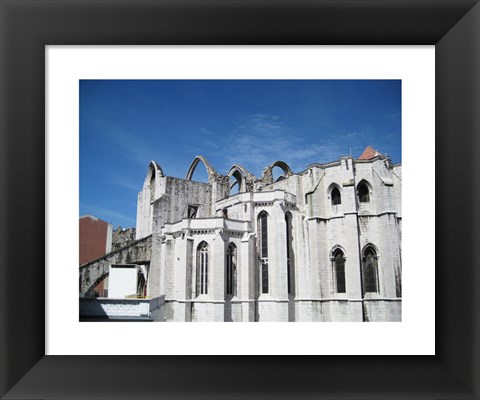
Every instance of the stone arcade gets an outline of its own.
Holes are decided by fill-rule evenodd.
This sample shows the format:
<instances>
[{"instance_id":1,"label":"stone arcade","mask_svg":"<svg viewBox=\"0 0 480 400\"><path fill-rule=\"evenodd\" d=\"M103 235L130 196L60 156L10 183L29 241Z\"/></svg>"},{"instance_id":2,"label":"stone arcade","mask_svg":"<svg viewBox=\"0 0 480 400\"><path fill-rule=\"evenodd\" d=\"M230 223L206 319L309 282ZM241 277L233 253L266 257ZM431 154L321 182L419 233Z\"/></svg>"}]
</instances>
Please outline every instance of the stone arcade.
<instances>
[{"instance_id":1,"label":"stone arcade","mask_svg":"<svg viewBox=\"0 0 480 400\"><path fill-rule=\"evenodd\" d=\"M401 165L394 165L389 158L368 147L359 159L348 156L327 164L311 164L302 172L294 173L285 162L277 161L264 169L261 177L257 178L240 165L233 165L226 175L219 174L203 156L195 157L184 179L166 176L157 162L151 162L141 191L138 196L136 242L80 268L80 290L85 291L106 277L109 265L123 263L142 265L144 287L138 291L153 297L165 295L165 314L168 321L401 321ZM192 175L200 162L208 171L208 183L192 181ZM274 181L274 168L279 168L282 174Z\"/></svg>"}]
</instances>

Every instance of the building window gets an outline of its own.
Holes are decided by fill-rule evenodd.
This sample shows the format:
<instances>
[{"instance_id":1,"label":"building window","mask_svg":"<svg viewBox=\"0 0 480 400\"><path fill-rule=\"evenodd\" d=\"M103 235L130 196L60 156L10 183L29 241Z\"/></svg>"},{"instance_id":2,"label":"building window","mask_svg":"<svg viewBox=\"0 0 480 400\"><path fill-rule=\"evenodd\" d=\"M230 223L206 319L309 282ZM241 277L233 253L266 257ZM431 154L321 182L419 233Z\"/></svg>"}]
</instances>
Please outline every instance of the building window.
<instances>
[{"instance_id":1,"label":"building window","mask_svg":"<svg viewBox=\"0 0 480 400\"><path fill-rule=\"evenodd\" d=\"M258 217L257 225L258 229L259 247L260 268L261 282L261 293L268 293L269 289L268 272L268 227L267 223L268 215L265 211L262 211Z\"/></svg>"},{"instance_id":2,"label":"building window","mask_svg":"<svg viewBox=\"0 0 480 400\"><path fill-rule=\"evenodd\" d=\"M358 186L357 189L357 191L359 202L368 202L370 201L369 194L369 189L367 185L363 180Z\"/></svg>"},{"instance_id":3,"label":"building window","mask_svg":"<svg viewBox=\"0 0 480 400\"><path fill-rule=\"evenodd\" d=\"M237 268L237 249L234 243L230 243L227 248L226 277L226 293L230 295L236 295Z\"/></svg>"},{"instance_id":4,"label":"building window","mask_svg":"<svg viewBox=\"0 0 480 400\"><path fill-rule=\"evenodd\" d=\"M209 247L207 243L203 241L199 245L197 249L197 269L196 278L197 296L203 294L208 294L208 273L209 251Z\"/></svg>"},{"instance_id":5,"label":"building window","mask_svg":"<svg viewBox=\"0 0 480 400\"><path fill-rule=\"evenodd\" d=\"M187 218L191 219L196 218L198 210L198 206L188 205L187 214Z\"/></svg>"},{"instance_id":6,"label":"building window","mask_svg":"<svg viewBox=\"0 0 480 400\"><path fill-rule=\"evenodd\" d=\"M138 270L137 273L137 294L136 292L137 297L145 297L146 295L146 290L147 288L145 276L141 270Z\"/></svg>"},{"instance_id":7,"label":"building window","mask_svg":"<svg viewBox=\"0 0 480 400\"><path fill-rule=\"evenodd\" d=\"M343 252L338 248L333 255L333 267L335 283L336 293L346 293L345 276L345 258Z\"/></svg>"},{"instance_id":8,"label":"building window","mask_svg":"<svg viewBox=\"0 0 480 400\"><path fill-rule=\"evenodd\" d=\"M331 192L331 199L332 205L337 205L341 204L341 195L339 189L336 187L335 186Z\"/></svg>"},{"instance_id":9,"label":"building window","mask_svg":"<svg viewBox=\"0 0 480 400\"><path fill-rule=\"evenodd\" d=\"M378 292L378 269L377 260L378 258L375 250L371 246L367 246L364 251L363 258L363 279L364 293Z\"/></svg>"},{"instance_id":10,"label":"building window","mask_svg":"<svg viewBox=\"0 0 480 400\"><path fill-rule=\"evenodd\" d=\"M290 212L285 213L286 231L286 238L287 260L287 284L288 294L292 294L292 271L291 271L293 263L292 234L292 216Z\"/></svg>"}]
</instances>

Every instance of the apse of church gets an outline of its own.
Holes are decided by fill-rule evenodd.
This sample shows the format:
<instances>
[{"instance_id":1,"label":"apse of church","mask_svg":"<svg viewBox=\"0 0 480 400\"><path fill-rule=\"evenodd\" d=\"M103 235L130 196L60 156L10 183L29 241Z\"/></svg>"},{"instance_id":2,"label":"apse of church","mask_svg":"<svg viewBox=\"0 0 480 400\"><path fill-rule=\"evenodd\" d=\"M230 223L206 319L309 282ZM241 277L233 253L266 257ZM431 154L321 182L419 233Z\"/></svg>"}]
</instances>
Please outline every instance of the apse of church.
<instances>
[{"instance_id":1,"label":"apse of church","mask_svg":"<svg viewBox=\"0 0 480 400\"><path fill-rule=\"evenodd\" d=\"M148 296L165 295L165 313L167 321L326 321L401 321L401 182L401 165L393 164L389 158L368 147L358 160L348 155L328 164L310 164L302 172L293 172L285 162L278 161L265 168L259 179L240 165L233 165L225 175L219 174L202 155L195 157L184 178L166 176L158 163L151 161L141 192L138 196L136 239L140 242L147 237L152 242L146 283ZM209 182L197 182L192 179L196 167L206 167ZM274 180L274 170L280 170L280 175Z\"/></svg>"}]
</instances>

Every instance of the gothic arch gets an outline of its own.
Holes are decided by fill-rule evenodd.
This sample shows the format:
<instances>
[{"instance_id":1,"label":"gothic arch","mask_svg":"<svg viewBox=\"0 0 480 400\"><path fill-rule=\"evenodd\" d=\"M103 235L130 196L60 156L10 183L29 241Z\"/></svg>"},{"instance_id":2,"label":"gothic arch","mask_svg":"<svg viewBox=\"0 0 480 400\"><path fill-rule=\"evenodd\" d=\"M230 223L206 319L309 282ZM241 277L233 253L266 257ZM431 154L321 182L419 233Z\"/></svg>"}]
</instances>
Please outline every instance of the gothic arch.
<instances>
[{"instance_id":1,"label":"gothic arch","mask_svg":"<svg viewBox=\"0 0 480 400\"><path fill-rule=\"evenodd\" d=\"M245 177L249 176L248 177L252 175L251 173L242 166L238 164L233 164L229 171L227 175L230 176L235 170L239 170Z\"/></svg>"},{"instance_id":2,"label":"gothic arch","mask_svg":"<svg viewBox=\"0 0 480 400\"><path fill-rule=\"evenodd\" d=\"M333 246L330 252L330 260L333 260L337 251L341 251L346 259L346 251L344 247L340 245L336 244L338 245Z\"/></svg>"},{"instance_id":3,"label":"gothic arch","mask_svg":"<svg viewBox=\"0 0 480 400\"><path fill-rule=\"evenodd\" d=\"M365 297L366 293L380 293L380 284L378 262L378 249L373 244L369 243L363 247L362 252L361 266L362 272L362 296Z\"/></svg>"},{"instance_id":4,"label":"gothic arch","mask_svg":"<svg viewBox=\"0 0 480 400\"><path fill-rule=\"evenodd\" d=\"M187 172L185 179L190 181L197 166L200 161L202 162L207 170L209 180L213 178L219 174L217 172L203 156L200 155L195 157L190 166Z\"/></svg>"},{"instance_id":5,"label":"gothic arch","mask_svg":"<svg viewBox=\"0 0 480 400\"><path fill-rule=\"evenodd\" d=\"M341 193L342 189L340 185L335 182L332 182L328 187L327 192L329 195L331 192L334 188L340 189L339 190Z\"/></svg>"},{"instance_id":6,"label":"gothic arch","mask_svg":"<svg viewBox=\"0 0 480 400\"><path fill-rule=\"evenodd\" d=\"M230 191L235 183L238 183L239 187L239 192L247 192L247 182L255 181L255 177L252 174L239 164L234 164L229 171L227 175L229 179L233 176L237 180L229 189Z\"/></svg>"},{"instance_id":7,"label":"gothic arch","mask_svg":"<svg viewBox=\"0 0 480 400\"><path fill-rule=\"evenodd\" d=\"M283 175L281 176L283 179L287 178L292 175L293 175L293 173L290 168L285 162L279 160L274 162L263 170L262 176L262 180L268 184L273 183L273 175L272 170L274 167L278 167L283 170Z\"/></svg>"},{"instance_id":8,"label":"gothic arch","mask_svg":"<svg viewBox=\"0 0 480 400\"><path fill-rule=\"evenodd\" d=\"M147 294L147 287L148 279L147 272L145 266L139 265L137 267L137 296L146 296Z\"/></svg>"},{"instance_id":9,"label":"gothic arch","mask_svg":"<svg viewBox=\"0 0 480 400\"><path fill-rule=\"evenodd\" d=\"M269 166L270 169L272 169L277 166L281 168L284 172L285 177L287 177L293 174L293 173L290 168L285 162L279 160L277 161L276 161Z\"/></svg>"},{"instance_id":10,"label":"gothic arch","mask_svg":"<svg viewBox=\"0 0 480 400\"><path fill-rule=\"evenodd\" d=\"M362 251L362 257L368 249L369 248L371 248L374 252L375 253L377 258L378 258L379 251L377 247L373 244L370 242L363 246Z\"/></svg>"},{"instance_id":11,"label":"gothic arch","mask_svg":"<svg viewBox=\"0 0 480 400\"><path fill-rule=\"evenodd\" d=\"M337 205L341 204L342 192L341 186L334 182L330 184L327 190L327 194L331 204L333 205Z\"/></svg>"},{"instance_id":12,"label":"gothic arch","mask_svg":"<svg viewBox=\"0 0 480 400\"><path fill-rule=\"evenodd\" d=\"M357 187L356 192L359 202L366 203L367 203L371 202L373 193L372 186L367 180L363 179L357 184Z\"/></svg>"},{"instance_id":13,"label":"gothic arch","mask_svg":"<svg viewBox=\"0 0 480 400\"><path fill-rule=\"evenodd\" d=\"M155 190L155 180L159 177L163 177L164 175L162 170L158 163L151 161L148 167L148 171L145 179L144 186L143 190L145 191L146 198L148 198L151 204L156 199Z\"/></svg>"},{"instance_id":14,"label":"gothic arch","mask_svg":"<svg viewBox=\"0 0 480 400\"><path fill-rule=\"evenodd\" d=\"M332 284L334 293L346 293L346 278L345 265L347 260L346 255L345 249L339 245L335 245L332 249L330 253L330 258L332 266Z\"/></svg>"},{"instance_id":15,"label":"gothic arch","mask_svg":"<svg viewBox=\"0 0 480 400\"><path fill-rule=\"evenodd\" d=\"M239 192L245 192L246 190L246 175L244 170L240 167L236 165L234 165L230 170L227 175L229 179L232 177L236 180L233 184L229 184L229 191L232 191L231 190L235 184L239 184Z\"/></svg>"},{"instance_id":16,"label":"gothic arch","mask_svg":"<svg viewBox=\"0 0 480 400\"><path fill-rule=\"evenodd\" d=\"M283 170L283 177L286 178L292 175L293 173L290 168L285 162L278 160L271 164L268 168L271 172L272 171L274 167L278 167ZM273 174L272 172L272 176L273 178Z\"/></svg>"},{"instance_id":17,"label":"gothic arch","mask_svg":"<svg viewBox=\"0 0 480 400\"><path fill-rule=\"evenodd\" d=\"M149 164L148 169L147 175L145 181L146 184L150 184L156 177L164 177L164 175L163 171L159 165L159 164L152 160Z\"/></svg>"},{"instance_id":18,"label":"gothic arch","mask_svg":"<svg viewBox=\"0 0 480 400\"><path fill-rule=\"evenodd\" d=\"M196 278L196 296L204 294L208 294L208 276L210 259L209 250L210 252L209 245L206 241L201 241L197 247Z\"/></svg>"}]
</instances>

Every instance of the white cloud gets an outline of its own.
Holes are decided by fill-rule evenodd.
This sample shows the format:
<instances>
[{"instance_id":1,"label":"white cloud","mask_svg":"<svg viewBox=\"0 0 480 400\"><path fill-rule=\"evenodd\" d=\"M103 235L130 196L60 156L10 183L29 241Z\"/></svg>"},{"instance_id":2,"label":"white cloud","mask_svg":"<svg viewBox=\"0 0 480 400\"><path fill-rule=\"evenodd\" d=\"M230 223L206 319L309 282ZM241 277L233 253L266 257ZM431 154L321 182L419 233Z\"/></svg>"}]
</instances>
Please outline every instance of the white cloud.
<instances>
[{"instance_id":1,"label":"white cloud","mask_svg":"<svg viewBox=\"0 0 480 400\"><path fill-rule=\"evenodd\" d=\"M210 136L214 135L214 132L206 128L200 128L200 132L204 135Z\"/></svg>"},{"instance_id":2,"label":"white cloud","mask_svg":"<svg viewBox=\"0 0 480 400\"><path fill-rule=\"evenodd\" d=\"M125 188L136 193L140 192L142 188L142 183L144 182L137 182L135 183L131 181L126 177L113 174L111 174L111 178L109 179L109 183Z\"/></svg>"},{"instance_id":3,"label":"white cloud","mask_svg":"<svg viewBox=\"0 0 480 400\"><path fill-rule=\"evenodd\" d=\"M348 154L348 147L345 148L345 138L331 136L327 139L318 138L314 144L300 132L294 130L279 116L260 113L244 118L236 129L226 137L225 152L217 155L226 162L221 168L227 169L234 163L240 164L259 177L263 169L275 161L281 160L287 163L296 173L304 170L308 164L315 162L328 162L337 160L342 155Z\"/></svg>"}]
</instances>

